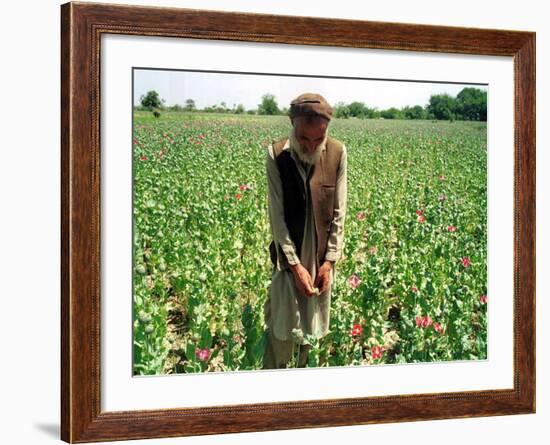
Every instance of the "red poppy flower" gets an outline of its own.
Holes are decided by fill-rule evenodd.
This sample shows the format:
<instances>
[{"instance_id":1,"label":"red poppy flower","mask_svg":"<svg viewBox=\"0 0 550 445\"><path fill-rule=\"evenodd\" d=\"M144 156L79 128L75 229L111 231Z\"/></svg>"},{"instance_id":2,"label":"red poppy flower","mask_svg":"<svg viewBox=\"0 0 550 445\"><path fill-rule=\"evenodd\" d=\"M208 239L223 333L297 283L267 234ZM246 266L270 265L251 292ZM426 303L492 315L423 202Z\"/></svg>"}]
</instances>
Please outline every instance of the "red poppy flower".
<instances>
[{"instance_id":1,"label":"red poppy flower","mask_svg":"<svg viewBox=\"0 0 550 445\"><path fill-rule=\"evenodd\" d=\"M488 300L487 295L480 295L480 301L482 304L486 304Z\"/></svg>"},{"instance_id":2,"label":"red poppy flower","mask_svg":"<svg viewBox=\"0 0 550 445\"><path fill-rule=\"evenodd\" d=\"M418 289L414 284L411 289L411 290L413 293L417 293L418 291Z\"/></svg>"},{"instance_id":3,"label":"red poppy flower","mask_svg":"<svg viewBox=\"0 0 550 445\"><path fill-rule=\"evenodd\" d=\"M144 161L148 159L146 155L141 155L139 159L142 161Z\"/></svg>"},{"instance_id":4,"label":"red poppy flower","mask_svg":"<svg viewBox=\"0 0 550 445\"><path fill-rule=\"evenodd\" d=\"M465 268L469 267L471 265L471 261L470 261L469 257L463 257L461 260L462 264Z\"/></svg>"},{"instance_id":5,"label":"red poppy flower","mask_svg":"<svg viewBox=\"0 0 550 445\"><path fill-rule=\"evenodd\" d=\"M417 211L416 209L416 214L419 216L423 214L423 211L419 209Z\"/></svg>"},{"instance_id":6,"label":"red poppy flower","mask_svg":"<svg viewBox=\"0 0 550 445\"><path fill-rule=\"evenodd\" d=\"M358 220L364 220L365 218L365 212L361 211L362 212L358 212L357 217Z\"/></svg>"},{"instance_id":7,"label":"red poppy flower","mask_svg":"<svg viewBox=\"0 0 550 445\"><path fill-rule=\"evenodd\" d=\"M420 215L418 218L418 222L420 223L424 223L426 221L426 217L424 215Z\"/></svg>"},{"instance_id":8,"label":"red poppy flower","mask_svg":"<svg viewBox=\"0 0 550 445\"><path fill-rule=\"evenodd\" d=\"M350 334L352 337L356 337L361 335L362 333L362 326L359 324L354 324L352 330L351 328Z\"/></svg>"},{"instance_id":9,"label":"red poppy flower","mask_svg":"<svg viewBox=\"0 0 550 445\"><path fill-rule=\"evenodd\" d=\"M238 199L242 198L241 197L241 195L242 194L239 193L235 194L235 198Z\"/></svg>"},{"instance_id":10,"label":"red poppy flower","mask_svg":"<svg viewBox=\"0 0 550 445\"><path fill-rule=\"evenodd\" d=\"M447 230L450 232L454 232L458 229L454 226L451 225L447 227Z\"/></svg>"},{"instance_id":11,"label":"red poppy flower","mask_svg":"<svg viewBox=\"0 0 550 445\"><path fill-rule=\"evenodd\" d=\"M438 333L442 334L444 331L444 330L440 323L437 322L433 324L434 328Z\"/></svg>"}]
</instances>

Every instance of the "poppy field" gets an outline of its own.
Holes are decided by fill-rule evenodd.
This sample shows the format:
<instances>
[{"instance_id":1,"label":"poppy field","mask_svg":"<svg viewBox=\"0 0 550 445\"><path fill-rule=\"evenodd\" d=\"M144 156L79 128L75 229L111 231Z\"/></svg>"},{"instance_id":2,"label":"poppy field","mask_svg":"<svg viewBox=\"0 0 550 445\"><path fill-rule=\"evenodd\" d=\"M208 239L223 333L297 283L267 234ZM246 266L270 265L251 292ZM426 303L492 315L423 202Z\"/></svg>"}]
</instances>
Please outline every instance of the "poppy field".
<instances>
[{"instance_id":1,"label":"poppy field","mask_svg":"<svg viewBox=\"0 0 550 445\"><path fill-rule=\"evenodd\" d=\"M348 153L348 199L342 258L336 265L332 291L330 333L322 339L306 338L312 345L308 367L339 366L487 359L487 123L414 120L334 119L329 128L330 135L344 142ZM195 372L261 370L265 344L263 310L273 271L268 248L271 238L267 212L266 149L268 142L287 136L290 123L288 117L204 113L166 112L156 119L151 113L135 111L133 142L133 303L134 375L153 375Z\"/></svg>"}]
</instances>

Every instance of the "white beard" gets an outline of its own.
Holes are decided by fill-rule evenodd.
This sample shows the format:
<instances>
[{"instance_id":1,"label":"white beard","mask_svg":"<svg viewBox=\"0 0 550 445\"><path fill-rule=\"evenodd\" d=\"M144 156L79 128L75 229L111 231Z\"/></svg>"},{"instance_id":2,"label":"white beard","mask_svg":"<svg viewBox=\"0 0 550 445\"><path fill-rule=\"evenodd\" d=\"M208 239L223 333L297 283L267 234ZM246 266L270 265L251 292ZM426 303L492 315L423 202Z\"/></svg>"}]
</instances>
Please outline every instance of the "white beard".
<instances>
[{"instance_id":1,"label":"white beard","mask_svg":"<svg viewBox=\"0 0 550 445\"><path fill-rule=\"evenodd\" d=\"M306 153L303 149L302 145L298 142L295 135L295 130L293 126L289 133L289 142L290 146L294 151L302 162L314 165L316 164L320 157L322 149L322 146L326 143L328 136L328 132L326 133L323 141L317 146L315 150L312 154Z\"/></svg>"}]
</instances>

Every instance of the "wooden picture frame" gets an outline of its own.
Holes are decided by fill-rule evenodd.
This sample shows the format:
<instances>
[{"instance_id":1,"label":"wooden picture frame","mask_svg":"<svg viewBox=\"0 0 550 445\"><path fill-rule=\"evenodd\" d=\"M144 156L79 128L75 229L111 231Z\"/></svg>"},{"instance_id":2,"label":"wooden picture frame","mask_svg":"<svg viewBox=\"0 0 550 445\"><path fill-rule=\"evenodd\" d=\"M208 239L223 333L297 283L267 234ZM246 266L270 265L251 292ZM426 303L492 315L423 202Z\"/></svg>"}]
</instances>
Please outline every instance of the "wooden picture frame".
<instances>
[{"instance_id":1,"label":"wooden picture frame","mask_svg":"<svg viewBox=\"0 0 550 445\"><path fill-rule=\"evenodd\" d=\"M61 439L70 443L272 430L450 418L535 413L535 33L514 31L464 28L214 11L70 2L61 6L61 339ZM512 56L514 61L514 164L514 388L507 390L490 390L322 400L138 411L102 412L100 401L100 304L100 112L100 38L103 33L134 35L226 40L484 55Z\"/></svg>"}]
</instances>

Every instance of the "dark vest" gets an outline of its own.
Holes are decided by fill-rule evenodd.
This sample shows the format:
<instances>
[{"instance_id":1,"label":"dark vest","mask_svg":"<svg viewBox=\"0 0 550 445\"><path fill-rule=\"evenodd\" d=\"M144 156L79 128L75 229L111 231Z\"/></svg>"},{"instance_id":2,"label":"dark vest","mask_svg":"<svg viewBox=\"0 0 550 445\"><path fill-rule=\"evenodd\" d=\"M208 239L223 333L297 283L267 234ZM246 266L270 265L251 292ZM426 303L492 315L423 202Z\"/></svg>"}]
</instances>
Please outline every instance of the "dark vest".
<instances>
[{"instance_id":1,"label":"dark vest","mask_svg":"<svg viewBox=\"0 0 550 445\"><path fill-rule=\"evenodd\" d=\"M329 234L333 218L335 191L337 177L343 146L341 142L328 136L325 149L315 165L306 183L306 187L310 188L317 239L317 268L324 262ZM289 150L282 150L288 138L273 142L273 151L277 164L281 179L283 194L284 217L290 236L296 247L298 257L300 257L305 225L306 203L306 190L295 162L291 155ZM286 256L279 245L272 241L270 245L271 260L276 267L278 257L282 268L288 268L289 266Z\"/></svg>"}]
</instances>

